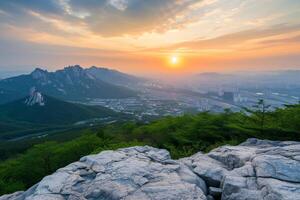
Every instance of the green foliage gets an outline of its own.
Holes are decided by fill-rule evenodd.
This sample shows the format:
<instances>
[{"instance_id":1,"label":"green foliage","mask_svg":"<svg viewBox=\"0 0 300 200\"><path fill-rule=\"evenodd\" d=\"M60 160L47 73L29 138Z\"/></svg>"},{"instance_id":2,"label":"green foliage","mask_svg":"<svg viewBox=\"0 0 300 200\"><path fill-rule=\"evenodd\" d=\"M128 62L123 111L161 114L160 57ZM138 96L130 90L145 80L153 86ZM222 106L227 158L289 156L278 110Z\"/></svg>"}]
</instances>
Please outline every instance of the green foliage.
<instances>
[{"instance_id":1,"label":"green foliage","mask_svg":"<svg viewBox=\"0 0 300 200\"><path fill-rule=\"evenodd\" d=\"M94 135L86 135L66 143L48 142L41 144L36 145L30 149L24 154L14 159L8 160L0 164L0 180L7 184L0 184L0 190L2 194L4 193L11 192L13 187L14 190L21 190L27 188L31 186L37 182L43 177L48 174L53 173L57 169L77 160L81 157L90 153L95 149L101 144L100 138Z\"/></svg>"},{"instance_id":2,"label":"green foliage","mask_svg":"<svg viewBox=\"0 0 300 200\"><path fill-rule=\"evenodd\" d=\"M249 118L250 124L252 121L252 126L257 127L259 127L258 128L262 134L263 134L265 127L267 118L270 113L270 108L271 106L266 104L264 100L262 99L260 99L257 103L257 104L252 107L254 108L253 110L245 108L246 112L253 114Z\"/></svg>"},{"instance_id":3,"label":"green foliage","mask_svg":"<svg viewBox=\"0 0 300 200\"><path fill-rule=\"evenodd\" d=\"M66 142L48 142L36 145L18 157L7 160L0 163L0 194L8 193L28 188L40 180L44 176L53 172L57 169L77 160L83 156L92 153L98 153L104 150L112 149L112 150L125 147L143 145L150 145L155 147L169 149L173 158L179 158L191 155L199 151L206 152L221 145L228 144L235 145L246 140L248 137L254 137L262 139L281 140L300 140L300 104L270 111L264 102L259 102L257 108L245 110L247 112L234 113L227 110L223 113L216 114L207 112L200 113L195 115L186 115L179 117L167 117L153 122L149 124L128 123L88 129L86 134L70 141ZM81 130L82 134L86 130Z\"/></svg>"}]
</instances>

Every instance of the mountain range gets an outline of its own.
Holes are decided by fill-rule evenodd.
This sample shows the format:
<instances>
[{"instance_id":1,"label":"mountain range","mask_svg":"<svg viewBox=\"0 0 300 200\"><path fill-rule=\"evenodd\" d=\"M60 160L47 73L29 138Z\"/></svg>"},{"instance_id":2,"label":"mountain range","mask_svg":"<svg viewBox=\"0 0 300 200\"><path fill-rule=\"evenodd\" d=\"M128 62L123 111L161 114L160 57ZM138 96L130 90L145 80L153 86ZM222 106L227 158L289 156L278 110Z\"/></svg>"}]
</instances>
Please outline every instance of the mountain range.
<instances>
[{"instance_id":1,"label":"mountain range","mask_svg":"<svg viewBox=\"0 0 300 200\"><path fill-rule=\"evenodd\" d=\"M224 84L233 85L244 85L247 87L257 87L257 85L261 86L274 87L278 88L283 87L287 85L294 86L299 86L300 84L299 82L300 70L281 70L276 71L272 71L252 72L245 72L223 73L204 73L196 74L188 80L192 80L199 84L211 84L220 85Z\"/></svg>"},{"instance_id":2,"label":"mountain range","mask_svg":"<svg viewBox=\"0 0 300 200\"><path fill-rule=\"evenodd\" d=\"M63 69L52 72L38 68L35 69L32 73L0 80L0 104L7 103L25 97L30 89L34 87L43 94L64 100L72 101L85 100L91 98L123 98L135 96L136 92L124 86L130 83L136 83L143 80L142 79L123 73L113 70L102 68L93 67L85 69L78 65L70 66Z\"/></svg>"}]
</instances>

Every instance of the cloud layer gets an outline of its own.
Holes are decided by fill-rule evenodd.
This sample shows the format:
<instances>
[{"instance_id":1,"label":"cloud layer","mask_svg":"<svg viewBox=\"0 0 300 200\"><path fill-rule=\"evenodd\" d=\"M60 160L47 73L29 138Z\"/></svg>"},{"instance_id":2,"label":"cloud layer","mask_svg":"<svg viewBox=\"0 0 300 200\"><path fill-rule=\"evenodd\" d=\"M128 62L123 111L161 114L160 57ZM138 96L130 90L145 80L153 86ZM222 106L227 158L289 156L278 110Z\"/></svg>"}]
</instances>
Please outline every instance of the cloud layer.
<instances>
[{"instance_id":1,"label":"cloud layer","mask_svg":"<svg viewBox=\"0 0 300 200\"><path fill-rule=\"evenodd\" d=\"M27 58L19 61L35 64L45 64L50 63L54 66L53 59L47 61L47 55L52 56L54 49L57 49L56 56L60 53L69 57L67 61L60 61L56 64L66 63L73 59L87 63L86 60L90 59L90 63L94 61L101 64L101 59L105 61L106 65L116 63L128 66L135 65L140 66L141 58L148 61L147 67L153 64L163 66L165 57L176 53L189 60L189 67L197 70L198 64L220 65L230 58L233 62L245 64L251 58L259 60L263 57L267 59L280 58L281 62L290 64L292 60L297 65L295 57L300 54L300 8L300 1L290 0L232 0L228 1L220 0L49 0L45 1L37 0L0 0L0 36L1 54L6 55L5 48L19 58L23 58L19 49L27 48L26 54ZM3 57L7 64L13 65L16 61L11 57ZM36 59L36 53L41 48L43 52L43 59ZM288 51L293 55L293 59L286 55Z\"/></svg>"},{"instance_id":2,"label":"cloud layer","mask_svg":"<svg viewBox=\"0 0 300 200\"><path fill-rule=\"evenodd\" d=\"M50 19L76 25L79 23L83 26L96 33L107 37L124 35L125 34L138 34L155 31L159 32L169 30L185 24L188 20L188 15L186 11L199 0L150 0L91 0L51 0L47 1L33 0L18 0L14 1L6 0L2 0L0 4L1 11L6 14L2 21L8 23L18 25L27 25L31 26L33 21L37 25L39 24L38 20L45 19Z\"/></svg>"}]
</instances>

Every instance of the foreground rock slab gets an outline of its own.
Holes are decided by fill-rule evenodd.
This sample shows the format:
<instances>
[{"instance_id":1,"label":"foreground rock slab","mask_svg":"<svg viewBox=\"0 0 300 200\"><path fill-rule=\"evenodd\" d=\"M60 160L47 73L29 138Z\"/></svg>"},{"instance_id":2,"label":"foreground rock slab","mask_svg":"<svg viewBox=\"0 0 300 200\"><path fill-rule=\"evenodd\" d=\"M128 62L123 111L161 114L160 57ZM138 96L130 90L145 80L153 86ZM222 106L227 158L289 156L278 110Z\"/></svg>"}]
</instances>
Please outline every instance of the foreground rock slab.
<instances>
[{"instance_id":1,"label":"foreground rock slab","mask_svg":"<svg viewBox=\"0 0 300 200\"><path fill-rule=\"evenodd\" d=\"M44 178L41 182L24 192L18 192L0 197L0 200L113 200L121 199L128 200L176 199L215 200L219 199L230 200L293 200L300 199L300 142L283 142L253 139L249 139L238 146L222 146L206 154L200 152L192 156L178 160L172 160L168 151L147 146L126 148L113 151L105 151L98 154L84 157L78 161L58 170L53 174Z\"/></svg>"}]
</instances>

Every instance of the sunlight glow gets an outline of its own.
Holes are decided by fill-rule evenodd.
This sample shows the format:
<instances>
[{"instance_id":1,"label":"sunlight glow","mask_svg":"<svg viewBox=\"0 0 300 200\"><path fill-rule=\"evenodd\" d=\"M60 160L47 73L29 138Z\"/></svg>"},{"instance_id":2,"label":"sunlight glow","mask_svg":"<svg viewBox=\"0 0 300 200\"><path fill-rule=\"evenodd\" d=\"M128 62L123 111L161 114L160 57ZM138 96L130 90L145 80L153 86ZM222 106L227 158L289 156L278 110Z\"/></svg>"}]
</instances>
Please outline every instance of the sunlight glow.
<instances>
[{"instance_id":1,"label":"sunlight glow","mask_svg":"<svg viewBox=\"0 0 300 200\"><path fill-rule=\"evenodd\" d=\"M170 61L171 64L173 65L177 65L179 63L179 59L178 56L173 56L175 55L171 56Z\"/></svg>"}]
</instances>

